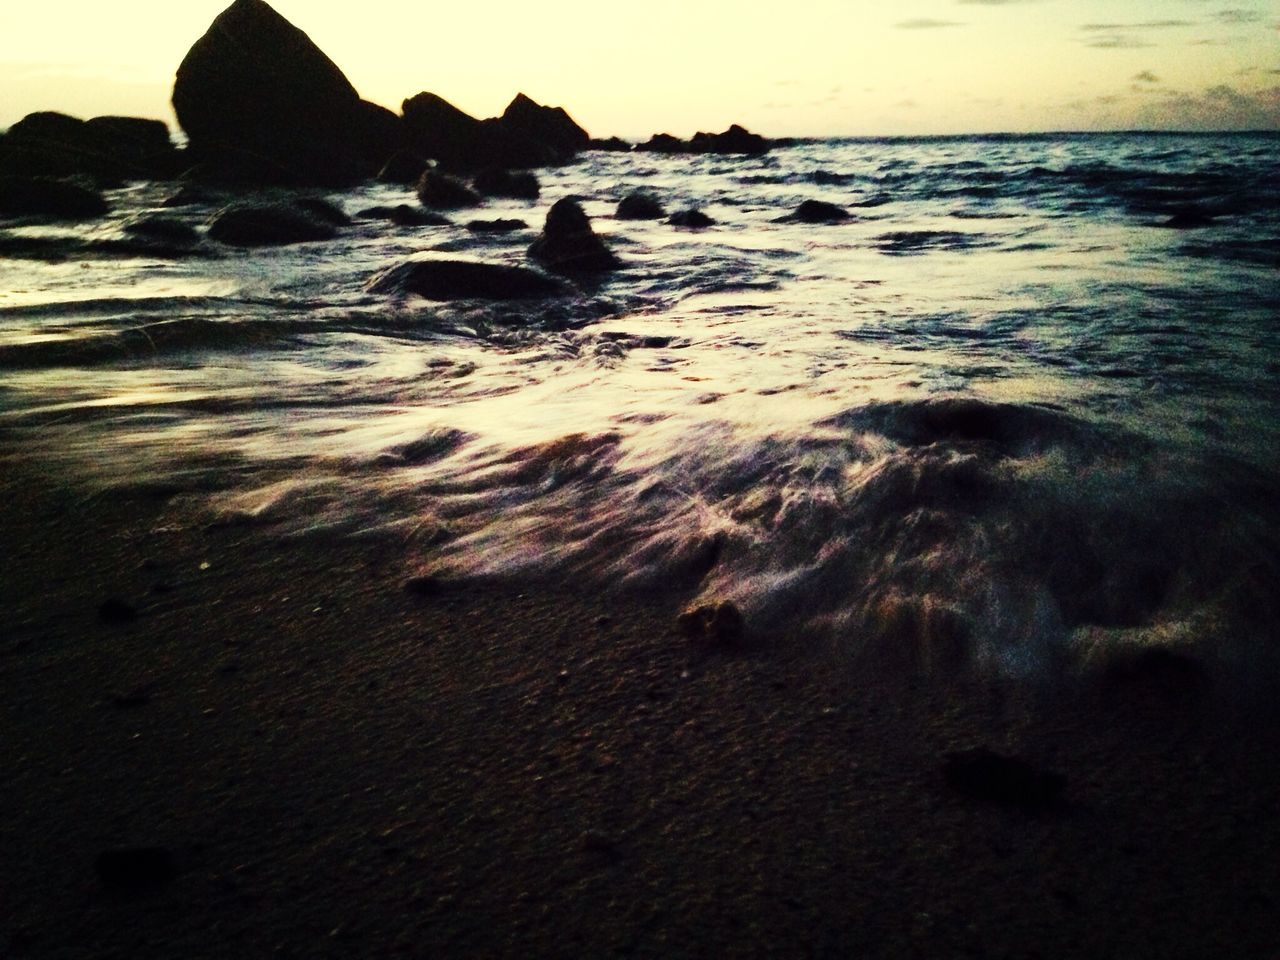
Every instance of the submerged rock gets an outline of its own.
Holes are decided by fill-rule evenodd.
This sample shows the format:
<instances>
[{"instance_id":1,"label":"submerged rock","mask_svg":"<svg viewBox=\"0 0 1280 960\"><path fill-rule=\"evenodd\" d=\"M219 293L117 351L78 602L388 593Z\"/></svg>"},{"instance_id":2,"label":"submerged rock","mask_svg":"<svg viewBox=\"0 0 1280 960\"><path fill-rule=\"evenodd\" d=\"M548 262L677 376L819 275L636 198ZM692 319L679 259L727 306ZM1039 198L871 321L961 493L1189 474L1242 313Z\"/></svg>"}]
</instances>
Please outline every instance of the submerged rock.
<instances>
[{"instance_id":1,"label":"submerged rock","mask_svg":"<svg viewBox=\"0 0 1280 960\"><path fill-rule=\"evenodd\" d=\"M173 108L188 138L191 155L207 165L212 176L266 182L348 185L373 176L404 141L400 119L390 111L362 100L340 69L301 31L262 0L235 0L188 51L177 72L173 94Z\"/></svg>"},{"instance_id":2,"label":"submerged rock","mask_svg":"<svg viewBox=\"0 0 1280 960\"><path fill-rule=\"evenodd\" d=\"M548 212L543 232L529 248L528 254L553 272L568 275L605 272L617 269L620 265L618 260L592 229L589 219L578 203L573 198L561 198Z\"/></svg>"},{"instance_id":3,"label":"submerged rock","mask_svg":"<svg viewBox=\"0 0 1280 960\"><path fill-rule=\"evenodd\" d=\"M942 767L943 777L951 787L970 798L1017 807L1029 812L1040 812L1059 805L1066 783L1060 774L1039 770L1022 759L1002 755L985 748L974 748L947 754Z\"/></svg>"},{"instance_id":4,"label":"submerged rock","mask_svg":"<svg viewBox=\"0 0 1280 960\"><path fill-rule=\"evenodd\" d=\"M793 213L777 219L773 222L797 222L811 224L830 224L847 222L851 217L847 210L829 202L813 200L804 200Z\"/></svg>"},{"instance_id":5,"label":"submerged rock","mask_svg":"<svg viewBox=\"0 0 1280 960\"><path fill-rule=\"evenodd\" d=\"M78 220L93 219L104 215L111 209L100 193L76 183L44 177L28 177L0 176L0 216L36 217L58 220Z\"/></svg>"},{"instance_id":6,"label":"submerged rock","mask_svg":"<svg viewBox=\"0 0 1280 960\"><path fill-rule=\"evenodd\" d=\"M356 217L363 219L374 219L387 220L399 226L447 226L452 222L439 214L405 204L393 206L376 206L358 211Z\"/></svg>"},{"instance_id":7,"label":"submerged rock","mask_svg":"<svg viewBox=\"0 0 1280 960\"><path fill-rule=\"evenodd\" d=\"M296 202L279 200L275 201L246 201L233 204L220 211L209 224L209 237L227 245L242 247L284 245L302 242L328 240L337 236L337 225L317 210Z\"/></svg>"},{"instance_id":8,"label":"submerged rock","mask_svg":"<svg viewBox=\"0 0 1280 960\"><path fill-rule=\"evenodd\" d=\"M665 218L667 214L663 206L653 195L643 191L634 191L621 200L615 213L616 219L629 220L656 220Z\"/></svg>"},{"instance_id":9,"label":"submerged rock","mask_svg":"<svg viewBox=\"0 0 1280 960\"><path fill-rule=\"evenodd\" d=\"M524 220L516 219L497 219L493 220L472 220L465 225L466 229L474 233L505 233L528 228L528 225Z\"/></svg>"},{"instance_id":10,"label":"submerged rock","mask_svg":"<svg viewBox=\"0 0 1280 960\"><path fill-rule=\"evenodd\" d=\"M478 299L501 300L549 298L567 294L572 290L561 281L540 271L523 267L464 260L431 259L410 261L391 268L375 276L367 286L372 293L414 294L433 300Z\"/></svg>"},{"instance_id":11,"label":"submerged rock","mask_svg":"<svg viewBox=\"0 0 1280 960\"><path fill-rule=\"evenodd\" d=\"M420 201L424 206L434 209L451 209L478 206L483 202L481 197L458 179L433 170L427 170L417 183L417 194Z\"/></svg>"},{"instance_id":12,"label":"submerged rock","mask_svg":"<svg viewBox=\"0 0 1280 960\"><path fill-rule=\"evenodd\" d=\"M674 214L668 218L667 223L674 226L697 229L707 228L716 224L715 220L696 208L690 208Z\"/></svg>"}]
</instances>

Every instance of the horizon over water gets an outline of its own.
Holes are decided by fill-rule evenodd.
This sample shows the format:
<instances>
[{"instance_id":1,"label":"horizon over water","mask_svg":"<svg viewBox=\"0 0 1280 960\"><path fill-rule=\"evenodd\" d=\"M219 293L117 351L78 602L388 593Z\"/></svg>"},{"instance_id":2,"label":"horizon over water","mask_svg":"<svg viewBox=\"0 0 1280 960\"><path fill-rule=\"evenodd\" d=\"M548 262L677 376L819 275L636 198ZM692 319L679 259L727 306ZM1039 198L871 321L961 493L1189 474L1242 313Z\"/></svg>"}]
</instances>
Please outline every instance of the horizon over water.
<instances>
[{"instance_id":1,"label":"horizon over water","mask_svg":"<svg viewBox=\"0 0 1280 960\"><path fill-rule=\"evenodd\" d=\"M458 578L551 578L607 590L687 592L696 604L734 603L755 638L810 645L881 671L1045 676L1136 645L1182 648L1243 678L1274 680L1280 548L1280 230L1279 133L1083 132L801 139L761 157L590 153L566 167L539 171L539 201L494 200L442 227L400 227L360 217L331 241L240 251L206 241L189 257L94 255L141 214L175 217L200 229L224 199L166 208L173 185L136 182L109 192L114 212L91 225L10 225L8 236L86 244L80 260L0 259L0 433L6 448L61 462L99 488L156 489L280 536L385 536L404 546L406 567ZM375 274L414 256L521 264L552 202L576 195L624 267L570 298L510 303L387 298L366 289ZM696 205L718 222L704 231L612 218L618 200L637 188L655 194L672 213ZM417 202L410 190L373 184L325 195L354 216L367 207ZM853 216L831 226L777 221L806 199L837 203ZM469 232L466 220L518 217L528 228L510 233Z\"/></svg>"}]
</instances>

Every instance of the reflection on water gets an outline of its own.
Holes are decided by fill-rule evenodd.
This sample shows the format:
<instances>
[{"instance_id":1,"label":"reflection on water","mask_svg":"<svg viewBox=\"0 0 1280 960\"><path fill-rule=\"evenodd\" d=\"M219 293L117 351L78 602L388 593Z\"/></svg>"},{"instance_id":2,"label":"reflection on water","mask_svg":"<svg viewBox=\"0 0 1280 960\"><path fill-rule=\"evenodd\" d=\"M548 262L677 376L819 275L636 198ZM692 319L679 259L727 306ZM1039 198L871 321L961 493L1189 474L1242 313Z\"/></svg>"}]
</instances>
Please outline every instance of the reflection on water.
<instances>
[{"instance_id":1,"label":"reflection on water","mask_svg":"<svg viewBox=\"0 0 1280 960\"><path fill-rule=\"evenodd\" d=\"M1276 433L1280 224L1274 138L1106 137L811 143L756 158L589 155L578 165L544 173L541 201L493 201L482 214L538 223L556 198L576 194L626 267L593 290L554 302L440 304L370 295L365 282L382 268L423 252L521 264L533 230L500 235L359 221L333 242L195 257L0 261L0 428L10 444L73 462L100 481L217 488L211 507L286 530L386 531L402 537L422 565L460 575L569 575L608 587L687 590L704 602L734 601L758 634L814 638L852 656L939 671L977 662L1016 672L1036 671L1096 643L1201 641L1236 659L1267 638L1277 560ZM148 210L200 222L213 208L163 209L167 188L140 184L118 194L107 223L46 235L110 241L129 217ZM642 187L672 210L697 205L719 222L705 231L611 218L618 199ZM854 218L834 226L776 222L806 198L844 205ZM412 201L409 192L373 185L333 199L350 211ZM1190 231L1163 226L1189 209L1210 225Z\"/></svg>"}]
</instances>

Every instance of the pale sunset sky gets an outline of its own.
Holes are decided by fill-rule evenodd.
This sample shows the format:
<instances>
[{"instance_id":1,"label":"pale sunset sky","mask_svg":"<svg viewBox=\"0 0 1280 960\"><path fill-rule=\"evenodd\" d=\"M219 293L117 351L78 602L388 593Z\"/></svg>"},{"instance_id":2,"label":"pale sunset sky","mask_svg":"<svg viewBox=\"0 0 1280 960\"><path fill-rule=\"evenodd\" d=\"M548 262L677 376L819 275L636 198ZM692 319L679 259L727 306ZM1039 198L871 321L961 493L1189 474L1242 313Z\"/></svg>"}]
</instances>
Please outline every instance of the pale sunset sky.
<instances>
[{"instance_id":1,"label":"pale sunset sky","mask_svg":"<svg viewBox=\"0 0 1280 960\"><path fill-rule=\"evenodd\" d=\"M594 135L640 138L661 130L684 136L738 122L767 135L875 135L1103 129L1280 129L1280 0L783 0L650 0L645 4L581 0L462 2L276 0L272 6L308 34L341 67L363 97L396 109L404 98L429 89L479 117L499 113L517 91L565 108ZM230 0L0 0L0 129L36 109L54 109L84 117L109 113L157 117L174 123L169 104L173 74L186 51Z\"/></svg>"}]
</instances>

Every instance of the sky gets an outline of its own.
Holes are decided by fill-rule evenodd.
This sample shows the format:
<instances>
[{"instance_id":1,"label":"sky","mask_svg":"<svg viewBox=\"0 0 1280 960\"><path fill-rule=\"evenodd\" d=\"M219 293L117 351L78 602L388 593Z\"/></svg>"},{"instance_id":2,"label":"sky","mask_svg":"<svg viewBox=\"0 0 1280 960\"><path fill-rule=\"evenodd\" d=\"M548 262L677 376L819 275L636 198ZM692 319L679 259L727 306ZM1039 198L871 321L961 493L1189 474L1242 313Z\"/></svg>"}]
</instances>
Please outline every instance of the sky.
<instances>
[{"instance_id":1,"label":"sky","mask_svg":"<svg viewBox=\"0 0 1280 960\"><path fill-rule=\"evenodd\" d=\"M432 3L421 0L363 0L358 4L305 0L277 0L272 6L307 33L341 67L363 97L396 109L404 98L428 89L478 117L499 114L517 91L568 110L592 135L643 138L659 130L683 136L739 123L768 136L892 135L1122 129L1280 129L1280 0L712 0L650 0L645 4L576 0L474 0L468 3ZM0 129L35 110L53 109L84 117L112 113L174 120L169 103L174 72L183 55L230 0L0 0Z\"/></svg>"}]
</instances>

